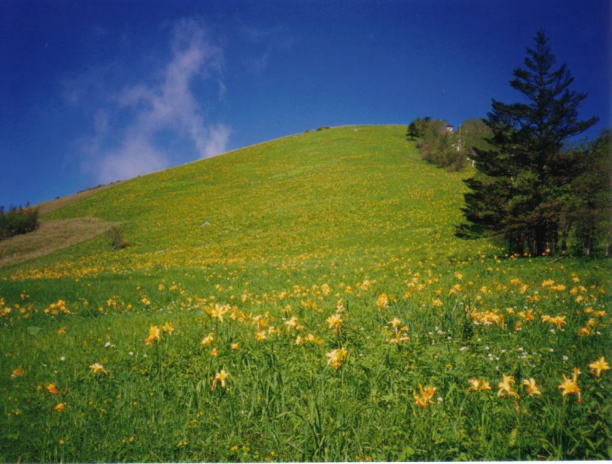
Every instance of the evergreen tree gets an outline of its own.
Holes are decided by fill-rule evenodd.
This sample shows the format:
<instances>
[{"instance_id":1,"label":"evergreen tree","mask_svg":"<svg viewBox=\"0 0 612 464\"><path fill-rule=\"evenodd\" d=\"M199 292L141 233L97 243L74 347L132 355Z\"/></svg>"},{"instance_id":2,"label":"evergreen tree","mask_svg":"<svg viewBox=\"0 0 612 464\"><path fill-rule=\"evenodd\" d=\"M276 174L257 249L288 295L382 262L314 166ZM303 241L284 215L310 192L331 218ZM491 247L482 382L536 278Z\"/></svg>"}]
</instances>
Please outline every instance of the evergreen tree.
<instances>
[{"instance_id":1,"label":"evergreen tree","mask_svg":"<svg viewBox=\"0 0 612 464\"><path fill-rule=\"evenodd\" d=\"M606 130L596 139L584 148L578 149L576 154L577 160L576 165L579 175L574 178L571 185L572 193L572 207L569 212L567 221L575 225L575 244L578 252L587 256L592 255L598 248L599 252L608 256L610 252L610 241L612 237L612 211L611 192L610 188L612 184L612 130Z\"/></svg>"},{"instance_id":2,"label":"evergreen tree","mask_svg":"<svg viewBox=\"0 0 612 464\"><path fill-rule=\"evenodd\" d=\"M468 238L490 235L503 239L507 244L510 252L522 253L526 251L533 255L540 255L549 250L554 252L559 240L561 215L572 172L572 161L561 155L563 144L571 137L583 132L597 122L596 117L583 121L578 120L577 108L587 95L569 90L573 78L565 65L553 69L555 62L545 35L540 31L535 38L535 49L528 49L523 68L517 68L509 85L524 95L526 103L507 104L494 100L486 122L493 134L487 141L493 148L486 150L475 148L472 157L478 172L474 177L465 181L470 190L465 196L466 205L463 211L467 222L457 228L457 237Z\"/></svg>"}]
</instances>

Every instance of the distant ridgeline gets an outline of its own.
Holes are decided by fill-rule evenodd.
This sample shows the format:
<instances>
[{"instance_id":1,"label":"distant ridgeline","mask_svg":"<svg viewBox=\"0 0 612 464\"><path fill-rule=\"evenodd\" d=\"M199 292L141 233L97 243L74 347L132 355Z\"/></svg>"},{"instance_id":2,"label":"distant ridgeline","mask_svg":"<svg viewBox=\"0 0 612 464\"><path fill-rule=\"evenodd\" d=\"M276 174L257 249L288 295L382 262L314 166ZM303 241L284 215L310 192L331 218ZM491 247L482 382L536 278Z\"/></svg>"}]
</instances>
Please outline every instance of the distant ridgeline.
<instances>
[{"instance_id":1,"label":"distant ridgeline","mask_svg":"<svg viewBox=\"0 0 612 464\"><path fill-rule=\"evenodd\" d=\"M39 213L37 208L25 207L12 207L5 211L4 206L0 206L0 240L2 240L16 235L34 231L39 225L38 217Z\"/></svg>"}]
</instances>

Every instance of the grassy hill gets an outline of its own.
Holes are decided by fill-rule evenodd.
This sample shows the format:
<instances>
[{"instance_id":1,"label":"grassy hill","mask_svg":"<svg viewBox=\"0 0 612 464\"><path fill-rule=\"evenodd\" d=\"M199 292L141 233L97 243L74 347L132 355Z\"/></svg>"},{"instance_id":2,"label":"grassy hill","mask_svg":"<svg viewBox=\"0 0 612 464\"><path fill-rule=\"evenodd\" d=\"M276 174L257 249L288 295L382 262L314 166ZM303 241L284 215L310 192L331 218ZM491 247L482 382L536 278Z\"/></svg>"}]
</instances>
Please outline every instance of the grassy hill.
<instances>
[{"instance_id":1,"label":"grassy hill","mask_svg":"<svg viewBox=\"0 0 612 464\"><path fill-rule=\"evenodd\" d=\"M211 461L536 459L607 458L607 373L589 375L589 365L608 349L606 261L551 258L508 257L488 240L465 242L453 237L453 227L460 221L464 173L447 173L421 161L401 126L353 126L306 132L92 191L43 214L45 222L73 224L92 217L102 225L121 223L129 247L113 251L104 234L22 263L0 266L0 329L4 343L0 360L1 423L0 458L6 460ZM574 367L581 369L580 395L558 388ZM489 380L492 390L471 391L474 379ZM495 388L505 375L514 377L509 391ZM535 378L540 396L521 381Z\"/></svg>"}]
</instances>

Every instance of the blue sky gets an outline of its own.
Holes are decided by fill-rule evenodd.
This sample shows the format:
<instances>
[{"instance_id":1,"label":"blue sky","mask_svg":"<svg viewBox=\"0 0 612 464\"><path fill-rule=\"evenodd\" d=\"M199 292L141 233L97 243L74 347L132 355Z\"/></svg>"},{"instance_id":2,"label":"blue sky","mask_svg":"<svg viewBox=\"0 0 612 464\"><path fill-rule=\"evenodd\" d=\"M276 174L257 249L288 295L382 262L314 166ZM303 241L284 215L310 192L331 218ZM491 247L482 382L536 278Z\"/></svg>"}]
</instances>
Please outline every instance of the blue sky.
<instances>
[{"instance_id":1,"label":"blue sky","mask_svg":"<svg viewBox=\"0 0 612 464\"><path fill-rule=\"evenodd\" d=\"M593 137L610 124L610 9L609 0L329 0L325 1L151 0L0 0L0 206L32 204L96 185L178 165L251 144L323 126L354 124L407 124L418 116L440 117L456 125L467 119L486 116L492 97L510 104L521 97L507 85L539 28L545 31L559 63L566 63L575 78L573 90L589 93L579 112L584 119L595 115L602 119L587 135Z\"/></svg>"}]
</instances>

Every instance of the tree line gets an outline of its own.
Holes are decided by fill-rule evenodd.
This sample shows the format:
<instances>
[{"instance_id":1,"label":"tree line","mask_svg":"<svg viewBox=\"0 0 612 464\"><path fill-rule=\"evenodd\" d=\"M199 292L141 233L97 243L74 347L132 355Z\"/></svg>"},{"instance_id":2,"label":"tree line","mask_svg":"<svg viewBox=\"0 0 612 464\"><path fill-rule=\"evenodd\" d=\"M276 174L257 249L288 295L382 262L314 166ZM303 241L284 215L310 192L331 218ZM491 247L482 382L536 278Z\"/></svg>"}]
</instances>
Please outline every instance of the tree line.
<instances>
[{"instance_id":1,"label":"tree line","mask_svg":"<svg viewBox=\"0 0 612 464\"><path fill-rule=\"evenodd\" d=\"M574 138L597 123L596 117L582 120L578 117L578 107L587 95L569 89L574 80L565 64L557 67L546 36L540 31L535 38L535 46L528 49L522 67L515 69L509 85L523 95L522 102L509 104L494 100L486 119L466 121L455 133L449 130L445 121L419 117L408 126L408 137L415 140L423 159L450 170L460 170L470 161L476 173L464 181L470 190L465 195L464 222L456 227L456 235L464 240L487 236L505 244L509 253L535 256L564 253L609 256L612 233L610 186L612 131L606 129L594 140L576 143Z\"/></svg>"},{"instance_id":2,"label":"tree line","mask_svg":"<svg viewBox=\"0 0 612 464\"><path fill-rule=\"evenodd\" d=\"M408 127L407 138L415 143L423 159L439 167L452 171L461 171L471 159L475 148L483 149L488 148L487 137L492 134L489 128L481 119L471 119L464 122L456 131L444 120L425 117L415 119Z\"/></svg>"},{"instance_id":3,"label":"tree line","mask_svg":"<svg viewBox=\"0 0 612 464\"><path fill-rule=\"evenodd\" d=\"M27 207L13 207L6 210L0 204L0 240L2 240L17 235L33 231L39 227L39 214L38 209Z\"/></svg>"}]
</instances>

